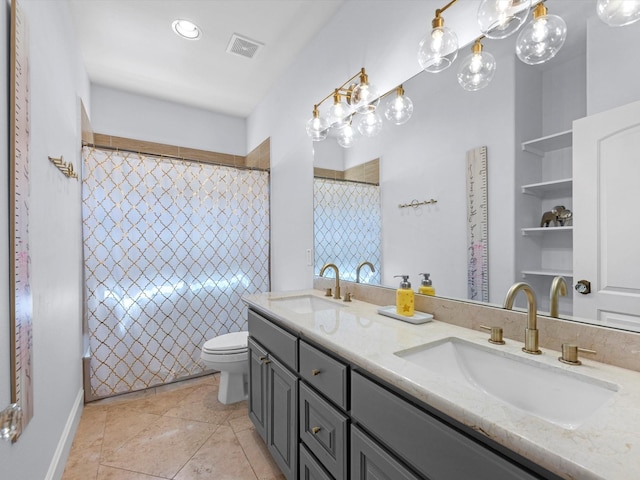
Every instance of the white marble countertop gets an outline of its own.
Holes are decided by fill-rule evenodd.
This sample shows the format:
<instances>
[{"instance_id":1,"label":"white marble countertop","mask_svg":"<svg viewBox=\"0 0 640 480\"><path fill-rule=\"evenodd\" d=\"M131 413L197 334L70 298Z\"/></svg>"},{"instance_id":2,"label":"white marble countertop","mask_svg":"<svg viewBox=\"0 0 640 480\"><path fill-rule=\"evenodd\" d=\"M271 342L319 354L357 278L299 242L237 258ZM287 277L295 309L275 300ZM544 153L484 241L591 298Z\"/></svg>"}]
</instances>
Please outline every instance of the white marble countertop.
<instances>
[{"instance_id":1,"label":"white marble countertop","mask_svg":"<svg viewBox=\"0 0 640 480\"><path fill-rule=\"evenodd\" d=\"M377 314L378 305L355 300L349 303L324 297L318 289L301 291L248 295L242 298L251 307L274 317L286 327L311 340L396 387L564 478L584 480L590 479L625 480L640 478L640 373L582 358L583 366L564 365L558 361L559 352L543 349L543 354L535 356L521 352L522 343L506 339L506 345L492 345L487 342L488 333L468 329L435 320L418 326ZM455 337L553 367L616 385L619 390L577 428L568 429L513 407L488 394L445 378L441 375L401 358L393 353L450 337ZM297 314L277 298L300 295L311 295L339 303L341 308Z\"/></svg>"}]
</instances>

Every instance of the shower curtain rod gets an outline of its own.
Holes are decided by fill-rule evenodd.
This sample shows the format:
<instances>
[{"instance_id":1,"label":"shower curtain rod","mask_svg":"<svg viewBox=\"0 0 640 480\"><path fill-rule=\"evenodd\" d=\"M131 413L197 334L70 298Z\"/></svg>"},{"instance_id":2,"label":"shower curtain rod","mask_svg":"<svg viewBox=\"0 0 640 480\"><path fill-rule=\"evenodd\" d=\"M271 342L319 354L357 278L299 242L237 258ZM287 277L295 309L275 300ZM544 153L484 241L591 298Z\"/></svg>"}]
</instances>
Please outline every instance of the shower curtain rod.
<instances>
[{"instance_id":1,"label":"shower curtain rod","mask_svg":"<svg viewBox=\"0 0 640 480\"><path fill-rule=\"evenodd\" d=\"M124 152L138 154L161 159L173 159L185 161L210 165L234 168L240 170L252 170L269 172L271 170L268 169L243 165L241 166L201 159L196 159L183 156L178 156L148 152L137 149L129 149L121 147L116 147L87 142L82 142L82 146L87 147L118 152Z\"/></svg>"}]
</instances>

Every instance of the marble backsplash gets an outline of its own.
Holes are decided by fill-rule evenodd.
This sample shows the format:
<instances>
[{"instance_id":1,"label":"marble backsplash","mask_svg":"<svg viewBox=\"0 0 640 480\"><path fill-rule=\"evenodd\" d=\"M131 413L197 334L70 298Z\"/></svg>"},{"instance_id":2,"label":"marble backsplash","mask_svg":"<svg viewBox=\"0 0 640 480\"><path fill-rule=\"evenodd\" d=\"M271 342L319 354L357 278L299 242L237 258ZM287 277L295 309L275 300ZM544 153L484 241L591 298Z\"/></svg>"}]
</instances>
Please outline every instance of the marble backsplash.
<instances>
[{"instance_id":1,"label":"marble backsplash","mask_svg":"<svg viewBox=\"0 0 640 480\"><path fill-rule=\"evenodd\" d=\"M571 343L583 348L596 351L596 354L580 354L581 358L600 362L640 372L640 333L618 330L590 324L542 316L538 316L539 341L541 349L553 350L555 354L560 352L562 343ZM436 320L480 331L480 325L503 327L504 339L523 343L527 317L526 312L508 310L492 306L415 294L415 310L433 314ZM384 287L341 281L341 292L343 296L348 292L356 299L381 306L395 304L395 290ZM314 281L314 289L324 290L334 287L335 279L316 277Z\"/></svg>"}]
</instances>

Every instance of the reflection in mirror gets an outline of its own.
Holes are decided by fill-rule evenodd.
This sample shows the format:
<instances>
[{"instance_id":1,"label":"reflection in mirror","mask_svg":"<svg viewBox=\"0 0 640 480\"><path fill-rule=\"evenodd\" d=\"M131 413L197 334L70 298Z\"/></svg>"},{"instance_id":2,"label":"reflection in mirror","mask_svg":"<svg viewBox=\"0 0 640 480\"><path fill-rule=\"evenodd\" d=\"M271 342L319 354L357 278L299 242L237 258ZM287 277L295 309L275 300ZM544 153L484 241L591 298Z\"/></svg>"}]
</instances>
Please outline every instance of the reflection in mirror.
<instances>
[{"instance_id":1,"label":"reflection in mirror","mask_svg":"<svg viewBox=\"0 0 640 480\"><path fill-rule=\"evenodd\" d=\"M314 231L315 271L319 272L325 263L337 263L343 280L375 284L380 284L381 262L381 231L379 169L379 160L377 159L352 168L343 170L339 169L320 168L314 169Z\"/></svg>"},{"instance_id":2,"label":"reflection in mirror","mask_svg":"<svg viewBox=\"0 0 640 480\"><path fill-rule=\"evenodd\" d=\"M399 128L388 123L376 138L360 138L351 149L342 149L331 138L314 144L314 168L344 172L379 157L380 263L375 263L381 285L397 288L393 275L408 274L416 290L420 282L419 272L430 272L437 296L468 300L468 186L466 182L466 153L481 146L487 146L488 264L488 303L501 307L509 286L522 280L533 285L541 313L551 311L551 288L554 277L563 276L568 284L567 295L556 298L559 317L572 318L574 295L573 265L596 260L576 257L572 221L540 227L544 214L561 205L576 215L591 215L573 204L573 167L571 130L573 121L639 99L640 65L628 62L629 47L640 39L640 24L617 28L608 27L596 17L595 0L586 2L554 2L554 13L565 19L569 33L565 44L556 57L543 65L525 65L514 54L515 38L483 40L484 48L495 56L498 68L489 86L473 93L461 89L456 77L458 64L438 74L421 73L402 83L405 91L415 104L412 119ZM364 252L346 264L331 256L342 247L333 242L329 259L316 257L316 262L333 261L355 278L354 268L369 252L363 244L355 248ZM413 208L399 208L404 204L432 199L438 201ZM525 307L520 298L515 306Z\"/></svg>"}]
</instances>

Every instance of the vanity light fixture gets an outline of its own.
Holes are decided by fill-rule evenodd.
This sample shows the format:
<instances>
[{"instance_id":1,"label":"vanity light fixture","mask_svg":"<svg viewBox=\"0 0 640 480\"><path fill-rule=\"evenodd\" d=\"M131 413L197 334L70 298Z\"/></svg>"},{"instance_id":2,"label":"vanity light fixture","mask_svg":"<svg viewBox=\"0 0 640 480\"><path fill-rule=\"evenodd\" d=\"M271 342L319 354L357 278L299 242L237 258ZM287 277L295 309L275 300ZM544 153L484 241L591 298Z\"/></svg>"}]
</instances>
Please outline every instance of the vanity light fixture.
<instances>
[{"instance_id":1,"label":"vanity light fixture","mask_svg":"<svg viewBox=\"0 0 640 480\"><path fill-rule=\"evenodd\" d=\"M329 129L329 122L324 117L320 117L318 106L319 105L315 105L313 111L313 115L311 119L307 122L306 129L308 136L314 141L322 141L327 137Z\"/></svg>"},{"instance_id":2,"label":"vanity light fixture","mask_svg":"<svg viewBox=\"0 0 640 480\"><path fill-rule=\"evenodd\" d=\"M337 142L341 147L346 148L351 148L355 143L357 139L357 135L355 130L352 125L351 118L344 127L340 129L337 138Z\"/></svg>"},{"instance_id":3,"label":"vanity light fixture","mask_svg":"<svg viewBox=\"0 0 640 480\"><path fill-rule=\"evenodd\" d=\"M597 5L597 13L601 20L611 26L623 26L628 25L640 20L640 0L598 0Z\"/></svg>"},{"instance_id":4,"label":"vanity light fixture","mask_svg":"<svg viewBox=\"0 0 640 480\"><path fill-rule=\"evenodd\" d=\"M524 28L519 35L516 44L516 52L519 59L525 63L531 65L543 63L554 57L563 45L567 34L567 29L566 24L562 18L556 15L549 15L543 1L534 6L533 14L533 18Z\"/></svg>"},{"instance_id":5,"label":"vanity light fixture","mask_svg":"<svg viewBox=\"0 0 640 480\"><path fill-rule=\"evenodd\" d=\"M441 8L436 10L435 17L432 21L432 30L420 41L418 51L418 62L423 70L433 73L437 73L443 71L451 65L457 57L458 49L458 39L456 34L450 29L444 26L444 20L441 15L446 10L458 0L451 0L448 4Z\"/></svg>"},{"instance_id":6,"label":"vanity light fixture","mask_svg":"<svg viewBox=\"0 0 640 480\"><path fill-rule=\"evenodd\" d=\"M172 28L175 33L179 36L186 39L191 40L195 40L199 38L201 33L199 27L192 22L188 20L182 19L177 19L172 24Z\"/></svg>"},{"instance_id":7,"label":"vanity light fixture","mask_svg":"<svg viewBox=\"0 0 640 480\"><path fill-rule=\"evenodd\" d=\"M487 52L483 51L482 36L475 40L472 49L472 53L463 60L459 69L457 77L459 83L466 91L477 91L487 86L491 81L495 73L496 67L496 61L493 55Z\"/></svg>"},{"instance_id":8,"label":"vanity light fixture","mask_svg":"<svg viewBox=\"0 0 640 480\"><path fill-rule=\"evenodd\" d=\"M333 97L334 99L334 104L329 108L328 119L329 123L335 128L340 129L346 126L349 122L352 111L351 107L342 101L342 97L339 90L335 89Z\"/></svg>"},{"instance_id":9,"label":"vanity light fixture","mask_svg":"<svg viewBox=\"0 0 640 480\"><path fill-rule=\"evenodd\" d=\"M390 121L396 125L401 125L407 122L411 118L413 111L413 103L405 94L402 85L399 85L395 91L396 95L388 99L385 110L385 117Z\"/></svg>"},{"instance_id":10,"label":"vanity light fixture","mask_svg":"<svg viewBox=\"0 0 640 480\"><path fill-rule=\"evenodd\" d=\"M524 23L528 16L531 5L531 0L482 0L478 9L477 20L481 31L485 37L493 39L503 39L515 33Z\"/></svg>"},{"instance_id":11,"label":"vanity light fixture","mask_svg":"<svg viewBox=\"0 0 640 480\"><path fill-rule=\"evenodd\" d=\"M397 93L394 105L395 110L387 105L389 113L385 112L385 116L391 121L399 125L408 121L413 111L413 104L405 94L401 86L379 96L376 87L369 83L368 77L363 67L359 72L335 89L316 104L313 109L313 115L306 125L307 133L313 141L320 141L325 140L331 130L335 131L338 144L345 148L350 148L354 143L357 137L357 132L364 136L372 137L378 134L383 127L383 120L377 108L381 99L393 92ZM320 114L319 107L329 98L333 98L334 102L325 117ZM356 84L352 83L358 76L360 82ZM346 103L341 100L346 98Z\"/></svg>"}]
</instances>

